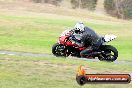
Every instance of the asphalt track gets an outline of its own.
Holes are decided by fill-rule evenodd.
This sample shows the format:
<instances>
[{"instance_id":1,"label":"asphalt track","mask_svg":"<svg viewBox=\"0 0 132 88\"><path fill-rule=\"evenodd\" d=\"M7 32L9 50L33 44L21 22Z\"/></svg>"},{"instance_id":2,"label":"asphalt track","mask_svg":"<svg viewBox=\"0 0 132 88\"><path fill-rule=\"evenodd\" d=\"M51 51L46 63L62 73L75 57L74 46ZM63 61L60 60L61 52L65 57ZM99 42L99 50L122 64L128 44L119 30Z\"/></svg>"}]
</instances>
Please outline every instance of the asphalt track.
<instances>
[{"instance_id":1,"label":"asphalt track","mask_svg":"<svg viewBox=\"0 0 132 88\"><path fill-rule=\"evenodd\" d=\"M20 52L6 51L0 51L0 54L5 55L10 55L23 56L27 56L40 57L56 57L50 54L42 54L34 53L24 52ZM125 61L117 60L113 62L113 63L117 64L121 64L132 65L132 62ZM95 62L99 62L99 60L97 59L93 59L79 58L74 58L72 59L77 59L90 61Z\"/></svg>"}]
</instances>

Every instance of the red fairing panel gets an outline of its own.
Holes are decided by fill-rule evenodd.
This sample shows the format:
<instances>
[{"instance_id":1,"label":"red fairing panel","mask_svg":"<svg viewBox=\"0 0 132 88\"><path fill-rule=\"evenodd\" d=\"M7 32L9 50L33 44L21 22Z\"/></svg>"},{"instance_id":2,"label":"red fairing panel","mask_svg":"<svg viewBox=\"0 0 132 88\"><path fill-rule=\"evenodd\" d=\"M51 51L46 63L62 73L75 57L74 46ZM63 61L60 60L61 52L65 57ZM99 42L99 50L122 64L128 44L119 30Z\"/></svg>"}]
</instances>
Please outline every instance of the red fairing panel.
<instances>
[{"instance_id":1,"label":"red fairing panel","mask_svg":"<svg viewBox=\"0 0 132 88\"><path fill-rule=\"evenodd\" d=\"M78 45L71 43L73 42L68 41L64 41L69 37L67 36L63 36L59 37L59 42L58 40L59 44L61 44L69 46L76 46Z\"/></svg>"},{"instance_id":2,"label":"red fairing panel","mask_svg":"<svg viewBox=\"0 0 132 88\"><path fill-rule=\"evenodd\" d=\"M61 44L65 44L65 40L69 37L67 36L63 36L59 37L59 43Z\"/></svg>"},{"instance_id":3,"label":"red fairing panel","mask_svg":"<svg viewBox=\"0 0 132 88\"><path fill-rule=\"evenodd\" d=\"M86 47L80 47L79 50L81 51L86 49Z\"/></svg>"},{"instance_id":4,"label":"red fairing panel","mask_svg":"<svg viewBox=\"0 0 132 88\"><path fill-rule=\"evenodd\" d=\"M78 45L71 43L73 42L66 42L66 45L71 46L76 46Z\"/></svg>"}]
</instances>

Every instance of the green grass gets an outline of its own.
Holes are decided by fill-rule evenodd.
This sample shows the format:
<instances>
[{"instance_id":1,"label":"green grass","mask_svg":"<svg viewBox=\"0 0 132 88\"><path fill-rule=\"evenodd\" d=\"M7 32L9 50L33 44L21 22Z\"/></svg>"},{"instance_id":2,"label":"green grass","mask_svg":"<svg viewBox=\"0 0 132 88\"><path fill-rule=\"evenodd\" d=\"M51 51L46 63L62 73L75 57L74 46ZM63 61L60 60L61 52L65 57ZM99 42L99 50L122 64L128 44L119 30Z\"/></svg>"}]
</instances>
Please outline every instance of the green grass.
<instances>
[{"instance_id":1,"label":"green grass","mask_svg":"<svg viewBox=\"0 0 132 88\"><path fill-rule=\"evenodd\" d=\"M73 27L75 23L81 20L88 26L94 29L97 33L102 34L114 34L118 36L116 40L109 43L117 48L119 52L119 56L118 60L123 60L132 61L131 56L132 58L132 25L131 27L132 22L119 20L114 18L102 15L98 15L95 13L77 10L72 10L50 7L42 7L45 5L39 7L40 4L35 5L31 6L31 2L29 8L27 8L27 5L11 3L11 6L9 3L4 6L4 2L3 4L4 8L10 9L6 11L5 9L0 10L0 50L18 51L38 53L46 53L51 54L51 48L54 43L56 43L59 36L61 32L68 28ZM109 73L127 73L132 74L132 69L131 65L125 64L118 64L103 62L95 62L79 60L74 59L70 57L69 58L45 57L12 56L4 55L0 55L0 88L81 88L76 82L75 78L77 69L79 65L83 65L88 68L87 73L100 73L100 74L104 73L108 74ZM132 83L128 84L104 84L84 85L83 88L100 88L98 87L105 88L131 88ZM23 11L26 7L26 11ZM25 7L23 10L20 9ZM12 1L14 0L9 0Z\"/></svg>"},{"instance_id":2,"label":"green grass","mask_svg":"<svg viewBox=\"0 0 132 88\"><path fill-rule=\"evenodd\" d=\"M0 30L0 48L1 50L20 51L28 52L41 53L50 53L51 55L51 48L54 43L56 43L59 36L61 32L67 28L73 27L74 25L78 20L74 18L75 19L69 18L71 17L62 19L64 18L60 17L59 19L58 16L56 17L41 16L23 16L5 15L0 15L0 23L1 21ZM132 51L132 30L131 32L132 27L130 22L123 22L125 23L117 22L111 22L100 20L96 20L96 18L91 21L81 20L88 26L92 28L98 33L103 35L104 34L114 34L118 36L117 39L110 43L111 44L118 48L119 54L119 60L125 60L132 61L131 57Z\"/></svg>"},{"instance_id":3,"label":"green grass","mask_svg":"<svg viewBox=\"0 0 132 88\"><path fill-rule=\"evenodd\" d=\"M130 73L132 70L130 65L124 65L126 64L121 65L117 65L112 63L100 62L92 62L79 60L75 60L70 58L64 59L66 58L47 57L30 57L14 56L0 55L0 84L1 88L82 88L76 82L75 78L76 76L78 66L82 64L88 69L87 72L91 74L91 73L95 74L100 73L114 73L112 72L121 73ZM99 86L103 88L119 88L117 87L124 88L131 88L132 84L122 84L122 86L119 85L121 84L86 84L88 85L84 85L83 88L88 88L86 87L93 88L98 88Z\"/></svg>"},{"instance_id":4,"label":"green grass","mask_svg":"<svg viewBox=\"0 0 132 88\"><path fill-rule=\"evenodd\" d=\"M37 61L41 62L41 61L43 62L44 61L52 63L53 65L55 64L59 64L74 65L72 66L76 65L74 66L84 65L95 68L96 69L106 69L117 70L124 71L124 70L128 71L132 71L132 69L131 65L125 64L116 64L113 62L100 62L102 61L98 62L94 62L83 60L79 59L81 60L73 58L70 57L68 58L63 58L59 57L61 58L48 56L44 57L39 57L25 56L11 56L5 55L1 55L0 54L1 58L6 58L8 59L9 57L9 60L13 60L14 62L14 60L19 61Z\"/></svg>"}]
</instances>

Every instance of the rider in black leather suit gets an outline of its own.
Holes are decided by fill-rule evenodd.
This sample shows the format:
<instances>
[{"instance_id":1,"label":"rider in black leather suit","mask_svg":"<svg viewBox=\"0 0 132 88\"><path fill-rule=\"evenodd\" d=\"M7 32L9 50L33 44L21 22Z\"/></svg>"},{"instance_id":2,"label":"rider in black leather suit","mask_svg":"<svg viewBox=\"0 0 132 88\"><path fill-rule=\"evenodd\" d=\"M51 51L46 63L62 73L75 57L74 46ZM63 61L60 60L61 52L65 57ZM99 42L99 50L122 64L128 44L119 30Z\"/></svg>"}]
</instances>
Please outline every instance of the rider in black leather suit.
<instances>
[{"instance_id":1,"label":"rider in black leather suit","mask_svg":"<svg viewBox=\"0 0 132 88\"><path fill-rule=\"evenodd\" d=\"M94 51L98 49L102 42L101 36L100 38L96 33L94 33L96 32L91 29L87 27L85 27L83 23L78 23L74 26L76 27L73 29L75 33L76 34L80 34L81 38L80 36L80 39L76 39L76 35L74 36L72 36L72 38L76 43L80 43L80 47L88 47L86 49L80 52L81 57L88 57L92 56L92 51Z\"/></svg>"}]
</instances>

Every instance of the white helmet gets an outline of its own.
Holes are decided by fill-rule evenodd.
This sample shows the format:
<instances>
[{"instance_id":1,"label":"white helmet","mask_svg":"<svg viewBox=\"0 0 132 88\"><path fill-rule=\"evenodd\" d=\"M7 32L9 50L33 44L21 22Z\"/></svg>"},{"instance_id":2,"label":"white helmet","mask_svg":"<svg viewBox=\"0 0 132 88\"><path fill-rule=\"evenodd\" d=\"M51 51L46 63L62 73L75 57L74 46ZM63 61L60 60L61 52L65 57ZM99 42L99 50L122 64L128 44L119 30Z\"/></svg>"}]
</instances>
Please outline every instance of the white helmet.
<instances>
[{"instance_id":1,"label":"white helmet","mask_svg":"<svg viewBox=\"0 0 132 88\"><path fill-rule=\"evenodd\" d=\"M83 23L81 22L80 22L76 23L76 25L74 27L75 31L78 31L83 32L84 31L84 27L85 27Z\"/></svg>"}]
</instances>

